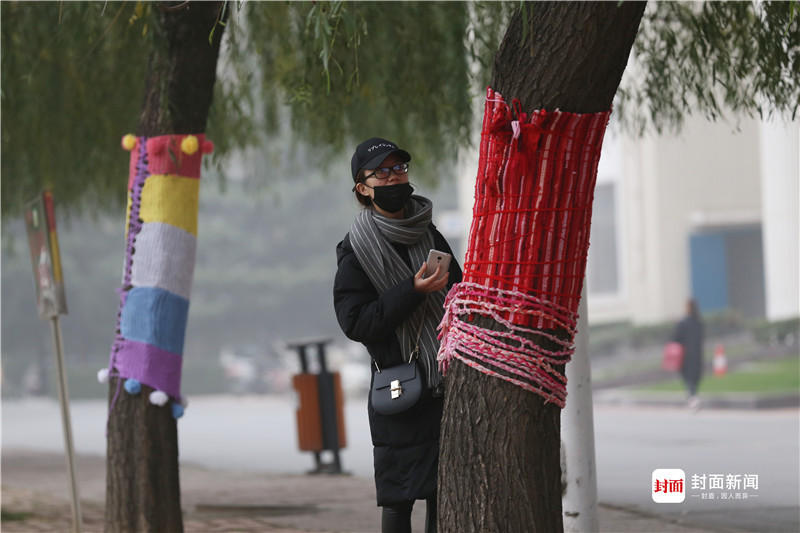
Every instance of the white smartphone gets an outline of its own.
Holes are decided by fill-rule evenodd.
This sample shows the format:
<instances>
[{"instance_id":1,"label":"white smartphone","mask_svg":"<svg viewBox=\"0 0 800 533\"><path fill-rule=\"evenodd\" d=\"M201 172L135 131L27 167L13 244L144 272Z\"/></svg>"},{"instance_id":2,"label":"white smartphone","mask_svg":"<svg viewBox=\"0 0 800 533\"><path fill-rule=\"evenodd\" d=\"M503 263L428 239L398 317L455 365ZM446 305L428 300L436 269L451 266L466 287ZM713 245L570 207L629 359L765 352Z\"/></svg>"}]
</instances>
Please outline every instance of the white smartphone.
<instances>
[{"instance_id":1,"label":"white smartphone","mask_svg":"<svg viewBox=\"0 0 800 533\"><path fill-rule=\"evenodd\" d=\"M426 270L424 276L426 278L434 274L438 266L441 266L441 272L447 272L449 269L449 265L451 260L451 256L450 254L433 249L431 249L427 258L426 265Z\"/></svg>"}]
</instances>

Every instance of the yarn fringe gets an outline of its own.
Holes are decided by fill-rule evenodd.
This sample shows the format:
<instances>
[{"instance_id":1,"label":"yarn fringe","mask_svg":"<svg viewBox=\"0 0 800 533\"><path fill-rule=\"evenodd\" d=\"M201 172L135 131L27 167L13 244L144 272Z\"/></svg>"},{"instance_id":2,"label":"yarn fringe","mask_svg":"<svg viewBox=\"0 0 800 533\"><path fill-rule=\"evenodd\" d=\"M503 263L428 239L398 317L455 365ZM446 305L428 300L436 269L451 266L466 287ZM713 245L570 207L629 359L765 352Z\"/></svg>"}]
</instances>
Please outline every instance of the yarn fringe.
<instances>
[{"instance_id":1,"label":"yarn fringe","mask_svg":"<svg viewBox=\"0 0 800 533\"><path fill-rule=\"evenodd\" d=\"M439 326L441 343L437 359L443 374L447 372L452 359L456 358L473 368L487 374L507 381L542 396L546 401L564 407L566 396L566 380L562 368L571 358L574 348L573 342L577 315L555 305L519 291L492 288L469 282L463 282L454 286L448 294L445 304L445 313ZM567 338L545 331L513 323L507 316L551 317L567 334ZM475 316L490 318L500 326L500 330L491 330L472 324ZM558 347L554 349L543 348L542 344Z\"/></svg>"}]
</instances>

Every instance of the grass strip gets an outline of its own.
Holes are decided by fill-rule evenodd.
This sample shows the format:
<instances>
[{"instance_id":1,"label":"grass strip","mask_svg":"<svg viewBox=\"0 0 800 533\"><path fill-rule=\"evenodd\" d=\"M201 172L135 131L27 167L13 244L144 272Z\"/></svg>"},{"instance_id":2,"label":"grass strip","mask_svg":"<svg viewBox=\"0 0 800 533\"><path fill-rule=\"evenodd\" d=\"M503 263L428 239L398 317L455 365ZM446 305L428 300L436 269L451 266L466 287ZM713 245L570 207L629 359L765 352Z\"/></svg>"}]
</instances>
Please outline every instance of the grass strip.
<instances>
[{"instance_id":1,"label":"grass strip","mask_svg":"<svg viewBox=\"0 0 800 533\"><path fill-rule=\"evenodd\" d=\"M33 516L32 513L22 512L15 512L4 509L0 509L0 522L24 521Z\"/></svg>"},{"instance_id":2,"label":"grass strip","mask_svg":"<svg viewBox=\"0 0 800 533\"><path fill-rule=\"evenodd\" d=\"M699 386L699 393L716 393L739 392L764 393L795 392L800 391L800 357L795 356L790 358L776 361L767 361L747 364L722 376L705 374ZM685 387L680 377L672 380L639 388L638 390L653 392L677 392L684 391Z\"/></svg>"}]
</instances>

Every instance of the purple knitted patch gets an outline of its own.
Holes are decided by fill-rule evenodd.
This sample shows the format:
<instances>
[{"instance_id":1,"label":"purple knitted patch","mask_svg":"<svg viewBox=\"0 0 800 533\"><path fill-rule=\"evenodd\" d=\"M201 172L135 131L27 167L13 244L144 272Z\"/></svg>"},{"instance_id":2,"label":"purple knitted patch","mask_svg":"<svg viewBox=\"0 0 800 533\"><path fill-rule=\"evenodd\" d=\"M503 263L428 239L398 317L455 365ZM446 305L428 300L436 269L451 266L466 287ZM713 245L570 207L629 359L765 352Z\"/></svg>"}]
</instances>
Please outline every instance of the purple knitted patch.
<instances>
[{"instance_id":1,"label":"purple knitted patch","mask_svg":"<svg viewBox=\"0 0 800 533\"><path fill-rule=\"evenodd\" d=\"M172 353L146 343L122 339L119 345L119 350L116 363L119 374L127 378L133 378L155 389L163 391L173 398L180 399L180 392L182 359L180 355Z\"/></svg>"}]
</instances>

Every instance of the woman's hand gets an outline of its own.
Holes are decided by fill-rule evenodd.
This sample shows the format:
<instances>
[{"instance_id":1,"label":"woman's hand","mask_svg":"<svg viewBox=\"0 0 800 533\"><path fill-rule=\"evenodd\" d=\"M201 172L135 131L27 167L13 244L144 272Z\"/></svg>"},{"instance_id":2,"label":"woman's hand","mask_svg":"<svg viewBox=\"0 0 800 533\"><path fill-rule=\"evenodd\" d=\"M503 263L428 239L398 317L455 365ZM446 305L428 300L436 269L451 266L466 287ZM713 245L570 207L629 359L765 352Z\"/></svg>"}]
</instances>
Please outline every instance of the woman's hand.
<instances>
[{"instance_id":1,"label":"woman's hand","mask_svg":"<svg viewBox=\"0 0 800 533\"><path fill-rule=\"evenodd\" d=\"M421 267L414 277L414 287L415 291L425 294L436 292L446 287L449 276L449 271L441 272L441 265L437 266L436 271L430 276L426 278L423 278L427 265L424 261Z\"/></svg>"}]
</instances>

